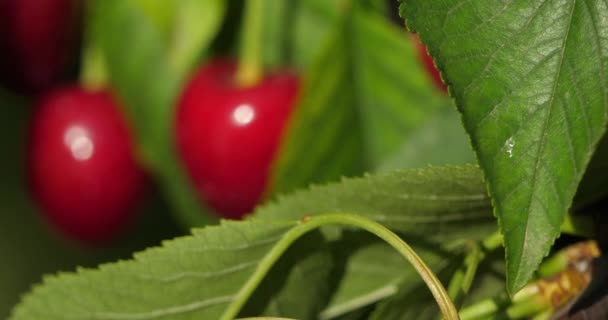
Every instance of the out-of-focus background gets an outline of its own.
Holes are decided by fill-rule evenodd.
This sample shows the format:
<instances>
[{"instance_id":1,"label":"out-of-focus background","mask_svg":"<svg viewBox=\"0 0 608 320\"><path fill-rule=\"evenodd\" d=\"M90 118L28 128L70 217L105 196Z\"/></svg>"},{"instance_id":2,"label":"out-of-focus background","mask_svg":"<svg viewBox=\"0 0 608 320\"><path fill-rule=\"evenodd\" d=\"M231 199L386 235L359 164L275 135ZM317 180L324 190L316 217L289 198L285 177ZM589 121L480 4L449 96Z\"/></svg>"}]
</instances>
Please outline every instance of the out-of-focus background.
<instances>
[{"instance_id":1,"label":"out-of-focus background","mask_svg":"<svg viewBox=\"0 0 608 320\"><path fill-rule=\"evenodd\" d=\"M460 164L475 161L458 117L424 48L404 28L395 0L329 1L325 0L257 1L264 4L261 34L244 36L247 24L246 1L204 0L0 0L0 237L0 318L5 318L21 296L48 274L65 271L130 257L132 253L185 233L191 227L212 223L219 215L198 196L174 147L173 118L177 99L191 75L213 56L231 56L243 60L244 38L254 39L251 48L264 52L256 57L266 70L294 69L304 84L281 149L275 160L272 185L266 187L267 200L277 194L315 183L333 181L345 176L432 164ZM137 207L137 219L124 235L102 245L85 243L66 236L45 217L45 212L32 196L27 176L28 132L40 98L62 85L92 84L101 82L114 90L125 107L122 111L135 137L136 153L149 170L150 180L143 203ZM36 74L37 64L51 65L51 76ZM45 51L58 50L60 58L45 56ZM47 35L52 31L68 32L70 36ZM72 15L57 14L70 7Z\"/></svg>"}]
</instances>

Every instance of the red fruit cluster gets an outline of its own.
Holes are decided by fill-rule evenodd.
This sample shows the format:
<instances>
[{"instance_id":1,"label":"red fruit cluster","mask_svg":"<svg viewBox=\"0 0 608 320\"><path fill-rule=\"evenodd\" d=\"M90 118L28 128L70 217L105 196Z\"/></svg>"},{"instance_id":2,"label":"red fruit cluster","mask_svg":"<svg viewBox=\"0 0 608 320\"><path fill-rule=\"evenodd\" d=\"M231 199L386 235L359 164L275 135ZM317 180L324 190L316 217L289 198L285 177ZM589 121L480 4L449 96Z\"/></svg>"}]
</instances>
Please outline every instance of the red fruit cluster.
<instances>
[{"instance_id":1,"label":"red fruit cluster","mask_svg":"<svg viewBox=\"0 0 608 320\"><path fill-rule=\"evenodd\" d=\"M73 87L54 90L39 101L31 126L28 159L29 177L34 196L50 221L69 236L89 242L103 242L111 239L122 230L133 215L133 210L145 187L146 175L137 162L128 128L116 103L109 92L93 92ZM299 82L296 76L288 72L277 72L269 74L253 86L241 87L235 81L237 69L235 60L217 59L202 67L186 86L178 103L175 121L176 145L185 167L202 201L223 217L238 219L251 212L264 196L273 161L298 94ZM69 48L73 38L77 0L0 0L0 50L4 55L0 60L0 72L5 83L36 91L53 85L69 58ZM445 90L445 86L425 47L415 38L422 60L437 86Z\"/></svg>"},{"instance_id":2,"label":"red fruit cluster","mask_svg":"<svg viewBox=\"0 0 608 320\"><path fill-rule=\"evenodd\" d=\"M280 72L267 75L262 81L251 87L239 87L235 82L236 63L230 60L214 60L198 71L185 89L178 106L175 126L176 130L177 146L186 168L202 199L225 218L239 218L251 211L260 200L266 187L271 165L281 139L282 134L298 93L299 84L296 76L288 72Z\"/></svg>"},{"instance_id":3,"label":"red fruit cluster","mask_svg":"<svg viewBox=\"0 0 608 320\"><path fill-rule=\"evenodd\" d=\"M51 88L38 102L29 133L28 175L34 197L49 221L69 236L87 242L104 242L116 236L133 216L133 210L145 186L145 174L137 162L128 129L116 103L108 92L91 92L78 87L52 89L69 61L71 44L75 44L77 13L80 9L79 0L0 0L0 84L24 92L36 93ZM241 218L260 202L266 189L273 160L298 93L299 84L296 76L288 72L271 73L254 86L242 87L235 82L236 62L228 59L217 59L203 67L186 87L177 107L175 129L177 148L202 201L225 218Z\"/></svg>"}]
</instances>

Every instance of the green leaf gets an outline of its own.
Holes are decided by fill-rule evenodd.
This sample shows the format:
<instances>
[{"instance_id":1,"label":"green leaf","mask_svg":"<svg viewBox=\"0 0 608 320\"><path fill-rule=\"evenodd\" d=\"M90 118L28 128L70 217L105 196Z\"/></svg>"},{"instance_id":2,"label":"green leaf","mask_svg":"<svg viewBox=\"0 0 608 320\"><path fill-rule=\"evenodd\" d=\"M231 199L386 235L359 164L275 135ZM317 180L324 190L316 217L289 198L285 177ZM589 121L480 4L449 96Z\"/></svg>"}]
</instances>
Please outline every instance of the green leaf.
<instances>
[{"instance_id":1,"label":"green leaf","mask_svg":"<svg viewBox=\"0 0 608 320\"><path fill-rule=\"evenodd\" d=\"M287 65L303 71L307 70L315 61L323 44L331 34L344 15L350 14L348 7L351 0L341 1L309 0L294 0L287 2L282 1L266 0L264 4L265 23L263 36L264 41L263 58L265 65L270 68L279 68ZM365 9L384 14L388 12L386 0L358 0L357 4Z\"/></svg>"},{"instance_id":2,"label":"green leaf","mask_svg":"<svg viewBox=\"0 0 608 320\"><path fill-rule=\"evenodd\" d=\"M263 37L265 45L263 51L265 65L271 68L279 68L288 65L300 70L307 70L318 55L319 51L339 19L338 2L318 0L295 0L290 2L267 0L264 4L266 17Z\"/></svg>"},{"instance_id":3,"label":"green leaf","mask_svg":"<svg viewBox=\"0 0 608 320\"><path fill-rule=\"evenodd\" d=\"M263 315L288 317L298 319L315 319L330 297L330 289L329 285L333 260L323 236L318 232L314 232L297 241L277 263L271 270L269 274L252 295L239 316L258 316Z\"/></svg>"},{"instance_id":4,"label":"green leaf","mask_svg":"<svg viewBox=\"0 0 608 320\"><path fill-rule=\"evenodd\" d=\"M202 208L178 159L172 136L174 108L188 69L207 45L219 27L225 8L225 1L182 0L173 2L175 14L170 27L159 25L157 15L164 17L163 6L152 0L141 0L137 2L116 0L99 0L94 2L93 24L95 32L94 36L104 53L109 71L112 86L122 99L137 135L141 150L142 157L159 180L181 221L186 226L204 225L212 221L206 209ZM202 13L206 19L200 21Z\"/></svg>"},{"instance_id":5,"label":"green leaf","mask_svg":"<svg viewBox=\"0 0 608 320\"><path fill-rule=\"evenodd\" d=\"M324 182L337 179L342 175L356 175L362 172L364 167L361 158L363 151L362 137L357 125L358 121L352 107L355 102L351 94L345 94L352 88L349 83L349 65L346 59L337 58L342 50L342 33L338 32L332 36L323 50L322 56L309 70L304 80L303 89L297 109L291 119L280 150L273 169L270 189L273 193L293 191L312 182Z\"/></svg>"},{"instance_id":6,"label":"green leaf","mask_svg":"<svg viewBox=\"0 0 608 320\"><path fill-rule=\"evenodd\" d=\"M344 175L351 176L376 167L386 158L395 154L411 130L417 127L435 111L445 104L445 100L438 96L426 77L408 37L405 32L377 13L364 10L362 5L354 3L352 8L338 20L321 53L305 75L303 92L298 107L290 121L290 125L274 168L271 190L275 193L290 191L309 184L335 180Z\"/></svg>"},{"instance_id":7,"label":"green leaf","mask_svg":"<svg viewBox=\"0 0 608 320\"><path fill-rule=\"evenodd\" d=\"M421 236L428 240L481 239L495 231L496 226L489 197L487 195L481 172L476 166L468 165L461 167L433 167L404 170L358 178L343 179L340 183L334 183L323 186L313 186L308 190L298 191L288 196L279 196L276 201L256 210L253 216L265 219L299 219L306 215L314 215L326 212L350 212L365 216L383 224L393 230L411 236Z\"/></svg>"},{"instance_id":8,"label":"green leaf","mask_svg":"<svg viewBox=\"0 0 608 320\"><path fill-rule=\"evenodd\" d=\"M512 294L525 285L559 233L560 226L595 147L604 131L608 109L607 58L608 4L593 0L523 1L475 0L463 2L452 1L402 0L401 12L411 30L418 33L437 63L463 116L465 126L470 135L488 182L506 244L507 286Z\"/></svg>"},{"instance_id":9,"label":"green leaf","mask_svg":"<svg viewBox=\"0 0 608 320\"><path fill-rule=\"evenodd\" d=\"M374 304L366 307L362 308L356 310L341 316L340 316L334 319L336 320L366 320L369 318L369 314L373 311Z\"/></svg>"},{"instance_id":10,"label":"green leaf","mask_svg":"<svg viewBox=\"0 0 608 320\"><path fill-rule=\"evenodd\" d=\"M153 318L178 319L220 319L235 302L243 299L239 292L246 281L256 270L261 261L285 233L294 226L295 222L226 222L221 225L194 231L194 235L165 243L163 247L151 249L135 255L135 260L103 265L97 270L81 269L76 273L68 273L45 278L43 285L35 288L14 311L12 319L109 319L149 319Z\"/></svg>"},{"instance_id":11,"label":"green leaf","mask_svg":"<svg viewBox=\"0 0 608 320\"><path fill-rule=\"evenodd\" d=\"M439 311L431 295L423 284L415 282L413 283L403 283L398 292L393 296L379 303L368 319L373 320L407 320L411 319L422 320L434 320L439 318ZM443 275L444 282L449 278Z\"/></svg>"},{"instance_id":12,"label":"green leaf","mask_svg":"<svg viewBox=\"0 0 608 320\"><path fill-rule=\"evenodd\" d=\"M195 64L200 56L202 51L209 45L218 32L227 9L227 5L226 1L218 0L178 0L176 3L176 12L173 18L174 23L169 44L168 62L173 72L182 77L189 74L189 72Z\"/></svg>"},{"instance_id":13,"label":"green leaf","mask_svg":"<svg viewBox=\"0 0 608 320\"><path fill-rule=\"evenodd\" d=\"M446 108L429 119L425 124L411 132L395 154L384 161L377 169L378 172L388 172L398 169L423 167L427 165L460 165L476 162L475 156L457 111L451 108Z\"/></svg>"},{"instance_id":14,"label":"green leaf","mask_svg":"<svg viewBox=\"0 0 608 320\"><path fill-rule=\"evenodd\" d=\"M371 168L375 168L397 152L405 140L411 140L410 133L431 117L434 113L450 104L448 100L437 93L435 88L430 85L419 60L410 38L403 28L396 25L383 16L369 12L356 4L352 14L351 25L347 39L345 55L351 57L352 79L353 87L352 91L355 95L356 109L363 131L366 155L366 159Z\"/></svg>"}]
</instances>

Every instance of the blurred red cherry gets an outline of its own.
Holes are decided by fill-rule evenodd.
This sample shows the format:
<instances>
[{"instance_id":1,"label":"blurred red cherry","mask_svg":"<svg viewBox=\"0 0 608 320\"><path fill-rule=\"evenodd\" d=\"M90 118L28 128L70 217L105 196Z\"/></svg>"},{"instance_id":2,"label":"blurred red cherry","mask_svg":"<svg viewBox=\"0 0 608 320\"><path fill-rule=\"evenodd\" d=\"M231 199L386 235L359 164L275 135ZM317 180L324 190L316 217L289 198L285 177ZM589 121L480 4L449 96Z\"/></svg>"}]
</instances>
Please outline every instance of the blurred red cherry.
<instances>
[{"instance_id":1,"label":"blurred red cherry","mask_svg":"<svg viewBox=\"0 0 608 320\"><path fill-rule=\"evenodd\" d=\"M432 79L436 86L444 92L447 92L447 87L443 81L439 72L433 60L429 55L427 49L420 41L417 35L412 35L413 40L417 48L420 59L428 73Z\"/></svg>"},{"instance_id":2,"label":"blurred red cherry","mask_svg":"<svg viewBox=\"0 0 608 320\"><path fill-rule=\"evenodd\" d=\"M186 168L202 199L223 217L237 219L250 212L261 199L266 187L271 165L281 139L288 118L293 108L298 92L299 82L296 76L288 72L280 72L269 74L256 85L249 87L239 87L235 83L236 62L224 59L212 61L198 71L185 89L179 103L176 119L176 135L178 148Z\"/></svg>"},{"instance_id":3,"label":"blurred red cherry","mask_svg":"<svg viewBox=\"0 0 608 320\"><path fill-rule=\"evenodd\" d=\"M92 92L76 87L53 90L40 100L32 120L30 129L27 160L29 181L34 197L47 219L66 236L90 243L103 243L111 240L120 233L133 218L135 207L138 203L146 186L146 175L136 161L133 143L126 124L116 103L107 91Z\"/></svg>"},{"instance_id":4,"label":"blurred red cherry","mask_svg":"<svg viewBox=\"0 0 608 320\"><path fill-rule=\"evenodd\" d=\"M54 85L69 61L71 50L75 48L77 32L78 13L79 9L78 0L0 0L0 80L4 86L24 92L34 93Z\"/></svg>"}]
</instances>

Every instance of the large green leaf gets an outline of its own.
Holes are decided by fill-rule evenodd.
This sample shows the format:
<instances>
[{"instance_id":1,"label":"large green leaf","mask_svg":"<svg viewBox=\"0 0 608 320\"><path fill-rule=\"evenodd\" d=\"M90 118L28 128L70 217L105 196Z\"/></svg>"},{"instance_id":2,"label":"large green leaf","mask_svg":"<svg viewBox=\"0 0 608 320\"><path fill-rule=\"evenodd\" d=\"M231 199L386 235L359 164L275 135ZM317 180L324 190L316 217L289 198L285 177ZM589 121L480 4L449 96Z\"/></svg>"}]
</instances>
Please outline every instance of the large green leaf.
<instances>
[{"instance_id":1,"label":"large green leaf","mask_svg":"<svg viewBox=\"0 0 608 320\"><path fill-rule=\"evenodd\" d=\"M396 153L409 132L446 103L434 90L420 66L414 49L406 33L382 16L361 4L353 3L352 7L336 20L334 29L321 53L305 75L303 93L297 109L293 116L274 170L272 192L290 191L309 184L334 180L342 176L354 175L377 166L386 158Z\"/></svg>"},{"instance_id":2,"label":"large green leaf","mask_svg":"<svg viewBox=\"0 0 608 320\"><path fill-rule=\"evenodd\" d=\"M525 285L559 233L560 226L595 147L603 133L608 109L607 61L608 57L608 4L598 0L493 0L447 1L402 0L401 12L411 30L418 33L437 62L460 111L487 178L501 228L505 236L508 290L512 293Z\"/></svg>"},{"instance_id":3,"label":"large green leaf","mask_svg":"<svg viewBox=\"0 0 608 320\"><path fill-rule=\"evenodd\" d=\"M173 140L173 117L176 100L189 69L210 41L219 27L226 5L224 1L208 0L183 0L171 2L152 0L129 1L111 0L100 0L92 2L93 13L92 20L94 41L101 47L106 58L112 85L123 101L137 135L143 157L157 177L182 221L187 226L203 225L212 220L200 204L179 162ZM165 11L174 12L174 16L166 17Z\"/></svg>"}]
</instances>

